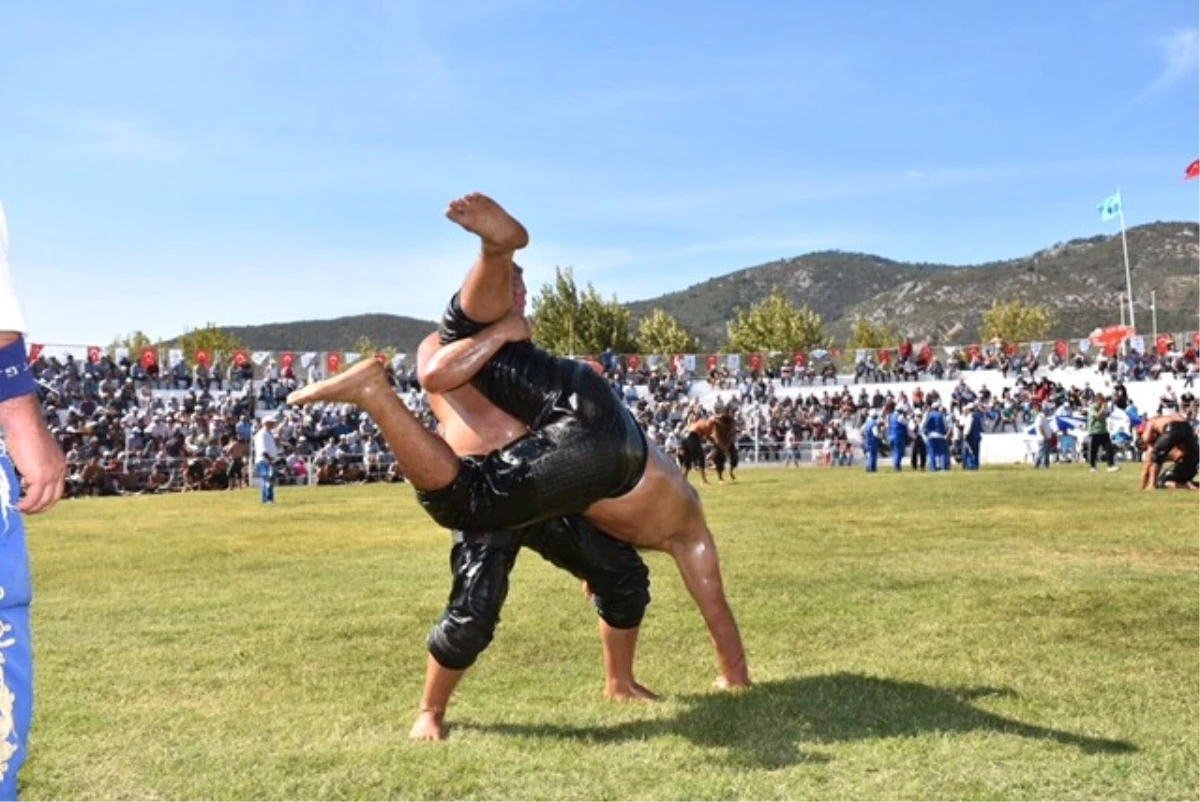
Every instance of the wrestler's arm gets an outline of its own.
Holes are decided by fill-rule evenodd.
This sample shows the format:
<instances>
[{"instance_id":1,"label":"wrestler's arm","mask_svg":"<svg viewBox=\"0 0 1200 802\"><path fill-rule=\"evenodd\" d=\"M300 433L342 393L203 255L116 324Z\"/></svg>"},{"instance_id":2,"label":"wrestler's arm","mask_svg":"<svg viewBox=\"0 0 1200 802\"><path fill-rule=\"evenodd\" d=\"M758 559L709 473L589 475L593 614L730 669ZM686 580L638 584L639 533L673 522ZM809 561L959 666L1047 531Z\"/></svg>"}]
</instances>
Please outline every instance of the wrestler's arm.
<instances>
[{"instance_id":1,"label":"wrestler's arm","mask_svg":"<svg viewBox=\"0 0 1200 802\"><path fill-rule=\"evenodd\" d=\"M510 314L500 321L485 328L476 334L441 346L439 333L430 334L421 344L418 351L418 380L427 393L444 393L468 383L501 348L508 343L530 339L529 323L522 316Z\"/></svg>"},{"instance_id":2,"label":"wrestler's arm","mask_svg":"<svg viewBox=\"0 0 1200 802\"><path fill-rule=\"evenodd\" d=\"M5 434L8 452L26 482L25 494L16 507L23 513L39 513L50 509L61 497L64 487L65 463L63 454L47 428L37 396L33 393L26 393L0 402L0 428ZM12 346L18 341L19 333L15 331L0 331L0 347Z\"/></svg>"},{"instance_id":3,"label":"wrestler's arm","mask_svg":"<svg viewBox=\"0 0 1200 802\"><path fill-rule=\"evenodd\" d=\"M667 549L674 559L686 587L696 603L703 617L720 664L721 674L718 684L722 687L748 686L750 682L744 649L737 625L724 593L715 544L708 534L688 542L672 541Z\"/></svg>"}]
</instances>

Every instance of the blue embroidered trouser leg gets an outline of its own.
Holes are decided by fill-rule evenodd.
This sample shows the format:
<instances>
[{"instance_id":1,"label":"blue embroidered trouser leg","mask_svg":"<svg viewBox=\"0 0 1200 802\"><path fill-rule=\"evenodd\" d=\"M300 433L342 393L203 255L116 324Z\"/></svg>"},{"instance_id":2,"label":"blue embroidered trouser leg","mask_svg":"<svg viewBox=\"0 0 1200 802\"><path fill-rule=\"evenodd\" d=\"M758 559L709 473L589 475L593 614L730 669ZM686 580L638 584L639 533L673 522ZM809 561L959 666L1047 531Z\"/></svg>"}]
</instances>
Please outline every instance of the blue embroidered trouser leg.
<instances>
[{"instance_id":1,"label":"blue embroidered trouser leg","mask_svg":"<svg viewBox=\"0 0 1200 802\"><path fill-rule=\"evenodd\" d=\"M0 499L3 514L0 518L0 800L15 800L17 796L17 774L26 757L28 736L32 717L33 669L29 609L32 594L29 567L22 520L14 505L19 494L19 485L8 457L0 453L0 490L7 491L7 497Z\"/></svg>"}]
</instances>

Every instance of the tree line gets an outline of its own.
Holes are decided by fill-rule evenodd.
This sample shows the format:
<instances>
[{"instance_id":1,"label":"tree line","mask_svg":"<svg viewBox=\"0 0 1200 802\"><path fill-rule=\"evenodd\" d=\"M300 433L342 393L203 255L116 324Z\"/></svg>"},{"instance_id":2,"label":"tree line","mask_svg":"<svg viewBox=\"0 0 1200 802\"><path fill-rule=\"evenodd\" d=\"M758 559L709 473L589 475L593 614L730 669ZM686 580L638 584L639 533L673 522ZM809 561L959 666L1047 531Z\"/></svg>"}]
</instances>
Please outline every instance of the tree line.
<instances>
[{"instance_id":1,"label":"tree line","mask_svg":"<svg viewBox=\"0 0 1200 802\"><path fill-rule=\"evenodd\" d=\"M635 324L629 311L614 296L606 301L590 283L581 291L570 268L557 268L554 281L543 286L532 300L530 317L535 339L541 347L559 355L596 355L603 352L669 355L700 352L698 340L668 312L658 307ZM834 349L834 339L826 333L820 315L807 307L794 305L777 286L765 299L744 309L738 307L727 325L727 339L720 352L779 354ZM981 342L1001 341L1013 343L1043 340L1057 320L1050 306L998 300L984 313L980 334ZM239 340L212 322L201 328L188 331L171 344L190 356L198 350L226 354L246 348ZM902 339L886 322L876 324L860 316L854 320L851 335L843 345L848 350L898 347ZM125 337L118 337L112 345L130 348L134 352L145 346L161 346L139 331ZM385 353L389 358L396 355L395 347L381 347L361 336L352 350L362 354Z\"/></svg>"}]
</instances>

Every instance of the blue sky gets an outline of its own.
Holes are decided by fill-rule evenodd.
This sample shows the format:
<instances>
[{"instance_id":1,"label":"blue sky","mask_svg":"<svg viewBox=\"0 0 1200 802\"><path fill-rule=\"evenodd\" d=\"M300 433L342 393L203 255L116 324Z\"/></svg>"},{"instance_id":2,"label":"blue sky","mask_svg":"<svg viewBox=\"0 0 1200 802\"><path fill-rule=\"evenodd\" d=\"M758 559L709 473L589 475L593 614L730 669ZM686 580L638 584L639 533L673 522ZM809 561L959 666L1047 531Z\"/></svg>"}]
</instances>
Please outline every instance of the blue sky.
<instances>
[{"instance_id":1,"label":"blue sky","mask_svg":"<svg viewBox=\"0 0 1200 802\"><path fill-rule=\"evenodd\" d=\"M0 10L0 195L8 213L13 271L35 342L104 344L137 328L161 338L210 322L235 325L384 312L434 319L474 256L473 240L441 217L448 199L476 189L493 195L528 224L534 241L522 258L535 289L563 265L604 294L628 302L672 291L743 267L821 249L864 251L902 260L971 263L1021 256L1059 241L1119 230L1099 220L1095 205L1121 185L1128 223L1198 219L1198 182L1182 183L1183 168L1200 154L1198 9L1194 1L1114 0L997 3L919 2L458 0L454 2L225 0L191 3L8 0Z\"/></svg>"}]
</instances>

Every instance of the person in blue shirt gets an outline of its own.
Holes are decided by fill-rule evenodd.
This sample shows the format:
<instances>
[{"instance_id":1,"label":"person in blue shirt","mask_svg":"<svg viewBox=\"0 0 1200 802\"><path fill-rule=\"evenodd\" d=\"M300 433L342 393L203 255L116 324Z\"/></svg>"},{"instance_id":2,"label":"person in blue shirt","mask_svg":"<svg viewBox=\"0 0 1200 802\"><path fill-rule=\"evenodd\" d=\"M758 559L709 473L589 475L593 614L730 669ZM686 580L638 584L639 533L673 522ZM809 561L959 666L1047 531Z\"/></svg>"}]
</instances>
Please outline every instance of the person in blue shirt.
<instances>
[{"instance_id":1,"label":"person in blue shirt","mask_svg":"<svg viewBox=\"0 0 1200 802\"><path fill-rule=\"evenodd\" d=\"M894 470L898 472L902 470L902 466L907 438L907 425L903 412L898 409L893 402L888 402L884 409L887 416L887 435L891 452L891 457Z\"/></svg>"},{"instance_id":2,"label":"person in blue shirt","mask_svg":"<svg viewBox=\"0 0 1200 802\"><path fill-rule=\"evenodd\" d=\"M880 450L881 438L879 419L879 413L877 409L872 409L869 413L863 428L863 435L864 449L866 456L866 472L877 472L877 464Z\"/></svg>"},{"instance_id":3,"label":"person in blue shirt","mask_svg":"<svg viewBox=\"0 0 1200 802\"><path fill-rule=\"evenodd\" d=\"M950 458L946 422L940 401L934 399L922 425L922 432L925 436L929 453L929 459L930 471L950 471Z\"/></svg>"}]
</instances>

